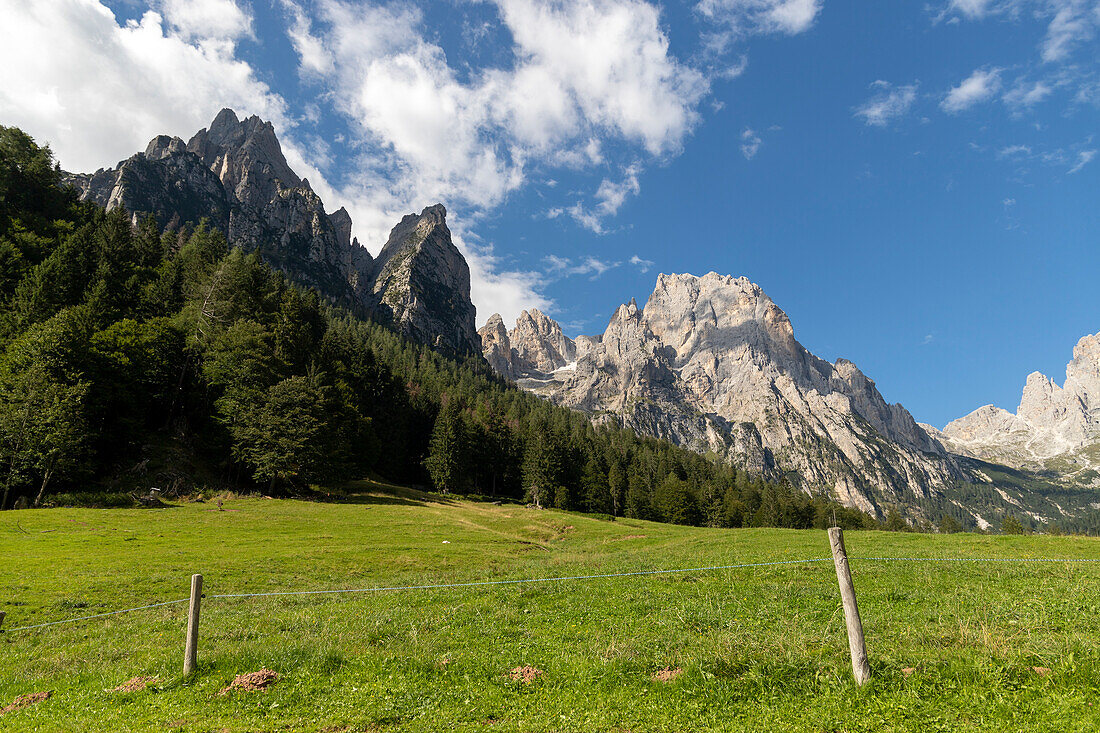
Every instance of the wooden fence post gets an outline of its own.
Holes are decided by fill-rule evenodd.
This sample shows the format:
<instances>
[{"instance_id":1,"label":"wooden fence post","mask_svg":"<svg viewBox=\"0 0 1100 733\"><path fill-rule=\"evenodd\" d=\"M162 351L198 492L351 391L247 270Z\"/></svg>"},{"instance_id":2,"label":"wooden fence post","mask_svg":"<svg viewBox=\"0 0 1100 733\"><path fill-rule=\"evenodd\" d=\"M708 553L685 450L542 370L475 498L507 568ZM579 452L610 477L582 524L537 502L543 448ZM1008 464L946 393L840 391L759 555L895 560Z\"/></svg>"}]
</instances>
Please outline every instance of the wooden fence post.
<instances>
[{"instance_id":1,"label":"wooden fence post","mask_svg":"<svg viewBox=\"0 0 1100 733\"><path fill-rule=\"evenodd\" d=\"M858 608L851 574L844 544L842 528L837 527L828 529L830 543L842 599L846 623L854 677L858 685L862 685L870 679L870 671L863 630Z\"/></svg>"},{"instance_id":2,"label":"wooden fence post","mask_svg":"<svg viewBox=\"0 0 1100 733\"><path fill-rule=\"evenodd\" d=\"M200 608L202 593L202 587L203 575L196 574L191 577L191 592L189 608L183 675L191 674L197 668L197 651Z\"/></svg>"}]
</instances>

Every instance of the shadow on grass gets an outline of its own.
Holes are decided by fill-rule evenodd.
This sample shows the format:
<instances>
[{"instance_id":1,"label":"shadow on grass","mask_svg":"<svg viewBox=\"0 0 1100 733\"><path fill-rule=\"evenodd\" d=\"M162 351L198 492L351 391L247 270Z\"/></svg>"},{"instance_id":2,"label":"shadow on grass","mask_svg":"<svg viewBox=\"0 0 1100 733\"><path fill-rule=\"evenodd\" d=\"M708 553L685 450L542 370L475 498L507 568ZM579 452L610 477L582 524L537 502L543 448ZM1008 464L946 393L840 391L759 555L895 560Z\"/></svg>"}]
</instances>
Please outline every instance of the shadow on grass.
<instances>
[{"instance_id":1,"label":"shadow on grass","mask_svg":"<svg viewBox=\"0 0 1100 733\"><path fill-rule=\"evenodd\" d=\"M337 494L332 494L329 498L333 503L367 505L425 506L429 504L454 504L453 498L445 495L429 492L371 479L363 479L345 484Z\"/></svg>"}]
</instances>

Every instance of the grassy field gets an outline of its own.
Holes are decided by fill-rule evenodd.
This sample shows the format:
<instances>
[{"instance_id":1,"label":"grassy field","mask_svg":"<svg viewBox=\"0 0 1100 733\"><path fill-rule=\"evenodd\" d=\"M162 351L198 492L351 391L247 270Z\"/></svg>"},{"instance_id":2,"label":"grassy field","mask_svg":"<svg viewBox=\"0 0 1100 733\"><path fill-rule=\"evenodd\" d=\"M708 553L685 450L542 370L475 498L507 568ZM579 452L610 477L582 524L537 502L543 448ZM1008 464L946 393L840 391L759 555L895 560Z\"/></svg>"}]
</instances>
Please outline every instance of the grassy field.
<instances>
[{"instance_id":1,"label":"grassy field","mask_svg":"<svg viewBox=\"0 0 1100 733\"><path fill-rule=\"evenodd\" d=\"M874 677L864 689L852 684L842 612L832 562L579 581L335 595L205 600L197 674L182 678L185 604L0 636L0 708L24 693L52 691L51 699L0 716L0 731L425 731L960 730L1094 731L1100 727L1100 563L983 563L883 562L852 559ZM220 512L212 503L191 503L160 509L66 509L13 511L0 514L0 606L8 628L186 597L191 573L204 573L207 594L369 587L622 572L829 556L827 538L822 531L696 529L625 520L611 522L568 513L460 502L367 486L341 503L229 498ZM850 556L1100 558L1100 541L1092 539L848 532ZM281 679L266 692L218 694L236 675L263 667L278 671ZM140 674L159 678L143 692L109 690ZM509 671L527 664L543 672L531 684L511 680ZM665 667L683 671L669 683L653 679Z\"/></svg>"}]
</instances>

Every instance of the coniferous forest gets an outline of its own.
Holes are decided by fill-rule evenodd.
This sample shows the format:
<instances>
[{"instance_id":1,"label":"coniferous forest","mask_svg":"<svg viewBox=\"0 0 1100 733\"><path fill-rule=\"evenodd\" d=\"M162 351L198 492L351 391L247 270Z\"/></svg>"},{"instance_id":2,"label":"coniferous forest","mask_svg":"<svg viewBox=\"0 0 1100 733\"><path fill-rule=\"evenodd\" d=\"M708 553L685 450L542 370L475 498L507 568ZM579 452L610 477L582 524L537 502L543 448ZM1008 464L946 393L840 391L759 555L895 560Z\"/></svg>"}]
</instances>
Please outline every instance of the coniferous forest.
<instances>
[{"instance_id":1,"label":"coniferous forest","mask_svg":"<svg viewBox=\"0 0 1100 733\"><path fill-rule=\"evenodd\" d=\"M871 517L778 484L764 483L716 460L626 430L594 427L585 415L549 404L506 383L478 357L457 362L292 283L256 256L228 247L222 233L202 225L162 233L150 217L135 224L128 213L79 202L75 191L64 187L51 153L18 129L0 127L0 474L3 508L114 495L141 484L150 464L170 463L176 477L167 489L191 493L209 484L273 494L299 494L369 475L447 493L473 494L596 513L694 525L820 527L836 519L849 526L876 525Z\"/></svg>"}]
</instances>

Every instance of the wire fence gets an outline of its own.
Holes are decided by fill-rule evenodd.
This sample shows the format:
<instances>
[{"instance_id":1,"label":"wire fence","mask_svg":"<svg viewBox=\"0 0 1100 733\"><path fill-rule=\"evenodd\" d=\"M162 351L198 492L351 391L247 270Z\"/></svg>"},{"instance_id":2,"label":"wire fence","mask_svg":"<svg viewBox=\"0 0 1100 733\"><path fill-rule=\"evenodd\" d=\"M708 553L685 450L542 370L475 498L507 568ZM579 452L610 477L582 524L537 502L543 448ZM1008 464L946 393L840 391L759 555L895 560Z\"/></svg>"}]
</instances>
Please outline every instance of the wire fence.
<instances>
[{"instance_id":1,"label":"wire fence","mask_svg":"<svg viewBox=\"0 0 1100 733\"><path fill-rule=\"evenodd\" d=\"M686 568L664 569L568 576L478 581L398 586L381 586L360 588L218 594L202 595L206 600L369 593L428 590L591 580L701 572L828 562L833 562L832 557L746 563ZM884 557L848 557L853 561L876 562L910 562L919 561L942 562L1041 563L1099 563L1100 558L1034 558ZM1 630L6 634L113 616L138 611L187 603L190 599L184 598L131 608Z\"/></svg>"}]
</instances>

